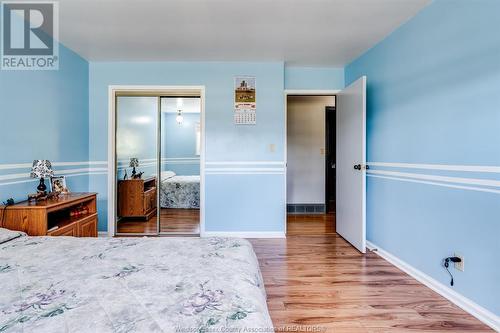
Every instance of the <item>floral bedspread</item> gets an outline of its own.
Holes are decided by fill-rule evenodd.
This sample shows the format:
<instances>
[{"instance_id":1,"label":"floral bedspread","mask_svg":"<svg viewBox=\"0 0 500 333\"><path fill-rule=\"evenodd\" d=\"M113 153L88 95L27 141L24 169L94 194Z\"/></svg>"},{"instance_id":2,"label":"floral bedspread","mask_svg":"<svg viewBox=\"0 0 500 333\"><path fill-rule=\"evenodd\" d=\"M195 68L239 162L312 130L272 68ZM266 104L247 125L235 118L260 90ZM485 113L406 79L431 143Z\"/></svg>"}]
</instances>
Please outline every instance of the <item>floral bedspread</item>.
<instances>
[{"instance_id":1,"label":"floral bedspread","mask_svg":"<svg viewBox=\"0 0 500 333\"><path fill-rule=\"evenodd\" d=\"M177 175L170 178L162 180L160 187L160 204L162 208L200 208L200 176L177 176Z\"/></svg>"},{"instance_id":2,"label":"floral bedspread","mask_svg":"<svg viewBox=\"0 0 500 333\"><path fill-rule=\"evenodd\" d=\"M267 310L265 293L258 263L251 245L245 240L230 238L117 238L30 237L25 236L0 244L0 332L216 332L272 332L272 324Z\"/></svg>"}]
</instances>

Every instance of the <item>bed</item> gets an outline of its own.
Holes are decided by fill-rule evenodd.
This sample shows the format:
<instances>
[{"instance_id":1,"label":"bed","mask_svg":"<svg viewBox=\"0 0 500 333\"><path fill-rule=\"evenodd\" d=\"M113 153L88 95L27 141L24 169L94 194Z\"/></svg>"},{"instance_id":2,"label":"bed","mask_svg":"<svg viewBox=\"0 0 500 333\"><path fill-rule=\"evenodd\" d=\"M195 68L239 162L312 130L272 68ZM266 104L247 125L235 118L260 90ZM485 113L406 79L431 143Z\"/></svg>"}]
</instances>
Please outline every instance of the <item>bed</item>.
<instances>
[{"instance_id":1,"label":"bed","mask_svg":"<svg viewBox=\"0 0 500 333\"><path fill-rule=\"evenodd\" d=\"M160 188L160 204L162 208L200 209L200 175L183 176L179 176L169 170L168 172L162 172Z\"/></svg>"},{"instance_id":2,"label":"bed","mask_svg":"<svg viewBox=\"0 0 500 333\"><path fill-rule=\"evenodd\" d=\"M40 237L28 237L21 233L0 228L0 280L2 291L0 295L0 332L235 332L239 331L272 332L272 323L267 309L265 292L257 260L249 241L233 238L106 238Z\"/></svg>"}]
</instances>

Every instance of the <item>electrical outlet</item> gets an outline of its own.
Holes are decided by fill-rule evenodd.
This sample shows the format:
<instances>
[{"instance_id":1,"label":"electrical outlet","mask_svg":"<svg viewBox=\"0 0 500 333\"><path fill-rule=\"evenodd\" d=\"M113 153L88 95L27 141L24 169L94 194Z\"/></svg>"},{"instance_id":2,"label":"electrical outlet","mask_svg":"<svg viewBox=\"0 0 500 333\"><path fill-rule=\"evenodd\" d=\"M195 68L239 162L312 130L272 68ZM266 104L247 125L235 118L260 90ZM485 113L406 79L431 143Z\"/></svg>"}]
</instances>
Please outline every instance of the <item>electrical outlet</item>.
<instances>
[{"instance_id":1,"label":"electrical outlet","mask_svg":"<svg viewBox=\"0 0 500 333\"><path fill-rule=\"evenodd\" d=\"M454 253L454 256L459 257L461 260L461 262L458 262L454 263L454 268L458 270L463 272L464 270L464 256L459 253Z\"/></svg>"}]
</instances>

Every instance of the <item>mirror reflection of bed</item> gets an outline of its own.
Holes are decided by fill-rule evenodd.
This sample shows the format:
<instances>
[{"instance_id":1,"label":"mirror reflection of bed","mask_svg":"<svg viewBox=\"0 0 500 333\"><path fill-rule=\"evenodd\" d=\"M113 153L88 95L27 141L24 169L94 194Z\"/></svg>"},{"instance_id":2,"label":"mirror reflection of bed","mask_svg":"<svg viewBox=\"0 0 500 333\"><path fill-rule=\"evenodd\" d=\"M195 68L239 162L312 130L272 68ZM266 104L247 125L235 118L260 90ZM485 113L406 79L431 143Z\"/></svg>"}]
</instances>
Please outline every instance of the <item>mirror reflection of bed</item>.
<instances>
[{"instance_id":1,"label":"mirror reflection of bed","mask_svg":"<svg viewBox=\"0 0 500 333\"><path fill-rule=\"evenodd\" d=\"M201 102L199 97L186 96L164 97L121 96L117 98L117 170L117 234L167 234L198 235L200 231L200 169L201 135L200 120Z\"/></svg>"},{"instance_id":2,"label":"mirror reflection of bed","mask_svg":"<svg viewBox=\"0 0 500 333\"><path fill-rule=\"evenodd\" d=\"M200 98L186 97L163 97L161 101L161 166L159 190L160 214L160 233L169 233L199 234L200 184L200 157L201 149L200 114L201 107Z\"/></svg>"},{"instance_id":3,"label":"mirror reflection of bed","mask_svg":"<svg viewBox=\"0 0 500 333\"><path fill-rule=\"evenodd\" d=\"M167 171L162 172L162 180L160 186L160 205L161 209L160 216L160 232L165 233L174 232L194 234L199 234L199 205L200 183L199 175L186 175L188 176L177 175L168 169Z\"/></svg>"}]
</instances>

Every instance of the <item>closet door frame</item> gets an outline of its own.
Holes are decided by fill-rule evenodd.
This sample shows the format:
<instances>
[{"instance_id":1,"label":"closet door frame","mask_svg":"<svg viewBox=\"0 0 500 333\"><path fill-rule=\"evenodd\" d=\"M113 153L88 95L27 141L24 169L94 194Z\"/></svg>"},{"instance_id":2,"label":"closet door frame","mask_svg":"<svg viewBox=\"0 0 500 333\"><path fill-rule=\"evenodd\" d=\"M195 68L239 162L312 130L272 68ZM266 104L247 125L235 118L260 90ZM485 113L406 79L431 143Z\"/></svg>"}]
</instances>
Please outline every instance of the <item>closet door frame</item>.
<instances>
[{"instance_id":1,"label":"closet door frame","mask_svg":"<svg viewBox=\"0 0 500 333\"><path fill-rule=\"evenodd\" d=\"M158 97L158 116L160 115L161 109L161 97L176 96L188 96L199 97L201 106L200 115L201 144L200 161L200 236L203 237L205 232L205 175L204 171L205 159L205 86L155 86L109 85L108 90L108 180L107 192L108 196L107 204L108 212L107 216L108 236L113 237L117 235L116 229L117 217L117 197L116 193L117 189L116 174L117 167L116 152L116 102L118 96L127 96ZM161 170L161 135L160 131L161 127L160 121L158 121L157 150L158 155L157 162L157 179L160 180ZM154 236L161 235L169 235L160 233L160 198L159 191L157 188L157 234L125 234L130 236L139 235L150 235Z\"/></svg>"}]
</instances>

